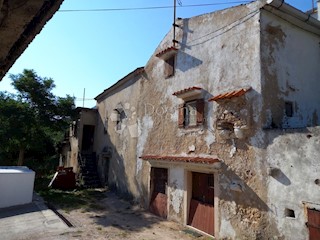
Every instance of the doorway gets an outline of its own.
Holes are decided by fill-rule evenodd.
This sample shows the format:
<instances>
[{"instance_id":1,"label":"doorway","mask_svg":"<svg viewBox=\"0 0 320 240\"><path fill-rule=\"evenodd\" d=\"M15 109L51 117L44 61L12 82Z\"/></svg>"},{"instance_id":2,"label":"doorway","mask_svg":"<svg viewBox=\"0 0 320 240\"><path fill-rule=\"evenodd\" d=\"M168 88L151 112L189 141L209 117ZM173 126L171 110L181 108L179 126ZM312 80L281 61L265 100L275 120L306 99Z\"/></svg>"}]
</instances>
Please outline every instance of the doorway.
<instances>
[{"instance_id":1,"label":"doorway","mask_svg":"<svg viewBox=\"0 0 320 240\"><path fill-rule=\"evenodd\" d=\"M188 225L207 233L213 236L214 234L214 175L212 174L200 173L196 172L192 172L192 195L190 203Z\"/></svg>"},{"instance_id":2,"label":"doorway","mask_svg":"<svg viewBox=\"0 0 320 240\"><path fill-rule=\"evenodd\" d=\"M158 216L165 218L167 218L167 191L168 173L168 169L164 168L156 168L152 167L151 170L151 175L150 184L151 188L150 191L151 193L150 206L149 208L151 212Z\"/></svg>"},{"instance_id":3,"label":"doorway","mask_svg":"<svg viewBox=\"0 0 320 240\"><path fill-rule=\"evenodd\" d=\"M93 145L94 137L95 126L93 125L84 125L83 128L82 145L82 152L91 153L92 153L93 149Z\"/></svg>"}]
</instances>

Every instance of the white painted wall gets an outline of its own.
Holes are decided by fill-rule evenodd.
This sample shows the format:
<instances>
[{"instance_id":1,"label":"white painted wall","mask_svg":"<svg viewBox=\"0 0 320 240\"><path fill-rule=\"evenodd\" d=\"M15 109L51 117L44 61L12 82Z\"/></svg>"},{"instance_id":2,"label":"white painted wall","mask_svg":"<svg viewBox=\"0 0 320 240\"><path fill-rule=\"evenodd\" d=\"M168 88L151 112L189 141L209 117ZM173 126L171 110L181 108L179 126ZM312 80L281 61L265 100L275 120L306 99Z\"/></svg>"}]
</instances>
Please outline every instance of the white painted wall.
<instances>
[{"instance_id":1,"label":"white painted wall","mask_svg":"<svg viewBox=\"0 0 320 240\"><path fill-rule=\"evenodd\" d=\"M19 205L27 204L32 202L33 191L35 175L35 172L26 167L0 167L0 208L2 208Z\"/></svg>"},{"instance_id":2,"label":"white painted wall","mask_svg":"<svg viewBox=\"0 0 320 240\"><path fill-rule=\"evenodd\" d=\"M277 79L277 84L274 89L266 90L264 98L265 103L268 99L269 91L276 91L276 98L294 103L294 114L293 118L283 117L282 129L274 129L266 130L261 134L265 142L264 146L266 167L276 169L276 174L266 179L268 186L268 205L270 209L270 218L276 222L281 236L287 239L306 239L308 235L308 229L305 224L307 220L304 202L311 202L320 209L320 186L316 184L314 180L319 179L320 166L319 161L320 125L320 96L319 92L320 86L320 36L305 30L263 11L261 16L262 34L269 34L264 31L269 26L281 29L283 35L282 40L277 41L270 45L265 38L262 47L262 59L272 59L273 64L269 66L267 72L271 73ZM276 112L272 107L277 108L284 115L283 106L279 100L279 106L268 106L265 110L270 113L268 117L272 118L272 112ZM286 217L285 208L294 210L295 218ZM270 82L269 76L264 76L264 88L267 89Z\"/></svg>"}]
</instances>

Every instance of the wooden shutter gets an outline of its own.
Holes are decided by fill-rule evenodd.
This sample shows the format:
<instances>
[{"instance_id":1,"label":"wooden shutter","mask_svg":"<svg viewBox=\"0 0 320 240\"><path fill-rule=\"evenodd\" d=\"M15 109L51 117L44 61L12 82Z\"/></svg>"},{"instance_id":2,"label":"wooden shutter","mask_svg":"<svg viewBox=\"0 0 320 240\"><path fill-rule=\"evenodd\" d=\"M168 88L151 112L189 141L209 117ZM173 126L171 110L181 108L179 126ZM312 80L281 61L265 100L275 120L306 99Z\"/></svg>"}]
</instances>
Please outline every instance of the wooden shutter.
<instances>
[{"instance_id":1,"label":"wooden shutter","mask_svg":"<svg viewBox=\"0 0 320 240\"><path fill-rule=\"evenodd\" d=\"M184 119L185 121L184 116L184 104L180 104L178 110L178 126L181 128L185 127L184 126Z\"/></svg>"},{"instance_id":2,"label":"wooden shutter","mask_svg":"<svg viewBox=\"0 0 320 240\"><path fill-rule=\"evenodd\" d=\"M204 99L198 99L196 104L197 112L197 125L202 125L204 121Z\"/></svg>"}]
</instances>

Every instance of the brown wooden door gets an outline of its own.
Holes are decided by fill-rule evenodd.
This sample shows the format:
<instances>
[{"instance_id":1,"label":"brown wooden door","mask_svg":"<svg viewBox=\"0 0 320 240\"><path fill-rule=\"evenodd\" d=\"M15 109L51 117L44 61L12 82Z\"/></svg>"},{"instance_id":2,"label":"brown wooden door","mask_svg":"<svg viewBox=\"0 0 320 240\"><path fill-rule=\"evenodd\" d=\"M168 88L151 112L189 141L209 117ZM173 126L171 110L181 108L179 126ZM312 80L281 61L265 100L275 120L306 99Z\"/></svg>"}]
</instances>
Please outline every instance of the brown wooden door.
<instances>
[{"instance_id":1,"label":"brown wooden door","mask_svg":"<svg viewBox=\"0 0 320 240\"><path fill-rule=\"evenodd\" d=\"M150 211L153 213L161 217L166 218L167 216L167 197L166 190L168 178L168 170L164 168L152 168L151 171L151 192Z\"/></svg>"},{"instance_id":2,"label":"brown wooden door","mask_svg":"<svg viewBox=\"0 0 320 240\"><path fill-rule=\"evenodd\" d=\"M313 209L308 209L308 221L307 225L309 229L309 240L319 240L320 238L320 211Z\"/></svg>"},{"instance_id":3,"label":"brown wooden door","mask_svg":"<svg viewBox=\"0 0 320 240\"><path fill-rule=\"evenodd\" d=\"M211 235L214 235L214 195L213 176L212 174L208 174L192 172L192 198L190 204L188 224L194 227Z\"/></svg>"}]
</instances>

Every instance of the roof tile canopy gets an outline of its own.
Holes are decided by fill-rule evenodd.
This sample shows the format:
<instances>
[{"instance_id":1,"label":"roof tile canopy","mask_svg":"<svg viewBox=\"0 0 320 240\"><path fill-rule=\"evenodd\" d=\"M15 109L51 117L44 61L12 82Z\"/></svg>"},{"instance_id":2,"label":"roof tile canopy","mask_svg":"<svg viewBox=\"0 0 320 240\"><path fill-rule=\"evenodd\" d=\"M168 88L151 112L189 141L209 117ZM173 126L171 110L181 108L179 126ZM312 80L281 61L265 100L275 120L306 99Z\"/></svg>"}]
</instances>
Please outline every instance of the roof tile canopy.
<instances>
[{"instance_id":1,"label":"roof tile canopy","mask_svg":"<svg viewBox=\"0 0 320 240\"><path fill-rule=\"evenodd\" d=\"M194 86L192 87L191 87L181 90L178 91L173 93L172 95L176 96L180 98L187 98L187 97L200 95L202 92L202 88Z\"/></svg>"},{"instance_id":2,"label":"roof tile canopy","mask_svg":"<svg viewBox=\"0 0 320 240\"><path fill-rule=\"evenodd\" d=\"M170 47L169 47L163 50L156 54L156 57L160 57L158 58L164 59L164 60L169 58L177 53L178 49L172 46Z\"/></svg>"},{"instance_id":3,"label":"roof tile canopy","mask_svg":"<svg viewBox=\"0 0 320 240\"><path fill-rule=\"evenodd\" d=\"M139 157L144 160L157 160L173 162L193 163L212 164L216 163L220 163L220 161L218 158L214 157L208 158L210 157L206 157L188 156L168 156L150 155L146 155Z\"/></svg>"},{"instance_id":4,"label":"roof tile canopy","mask_svg":"<svg viewBox=\"0 0 320 240\"><path fill-rule=\"evenodd\" d=\"M251 87L246 87L248 88L243 88L236 90L220 94L209 99L208 101L216 101L226 99L230 99L234 97L238 97L243 95L250 90L251 90Z\"/></svg>"}]
</instances>

